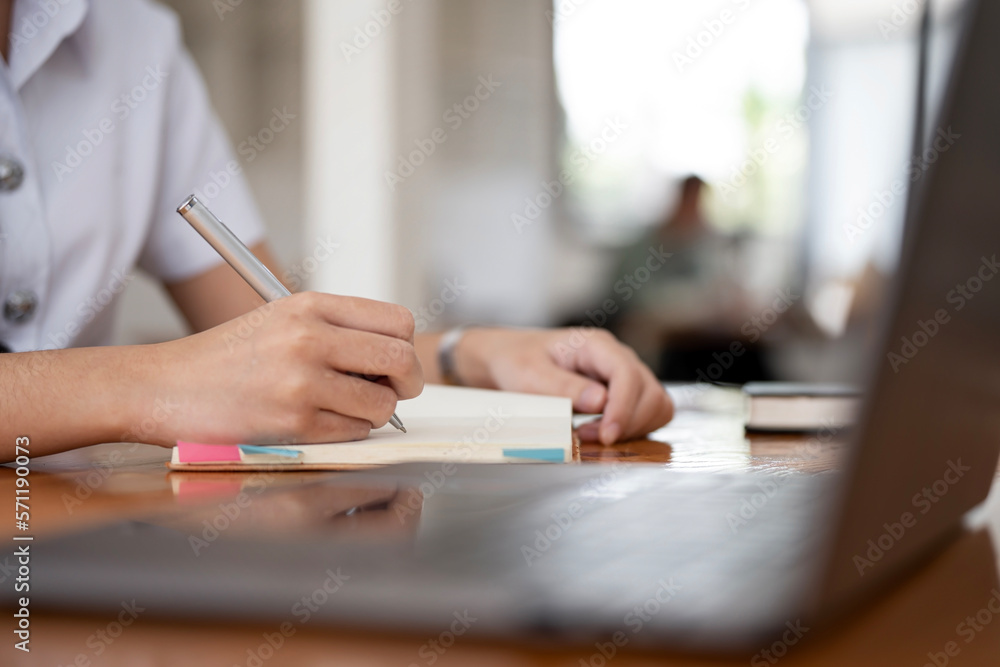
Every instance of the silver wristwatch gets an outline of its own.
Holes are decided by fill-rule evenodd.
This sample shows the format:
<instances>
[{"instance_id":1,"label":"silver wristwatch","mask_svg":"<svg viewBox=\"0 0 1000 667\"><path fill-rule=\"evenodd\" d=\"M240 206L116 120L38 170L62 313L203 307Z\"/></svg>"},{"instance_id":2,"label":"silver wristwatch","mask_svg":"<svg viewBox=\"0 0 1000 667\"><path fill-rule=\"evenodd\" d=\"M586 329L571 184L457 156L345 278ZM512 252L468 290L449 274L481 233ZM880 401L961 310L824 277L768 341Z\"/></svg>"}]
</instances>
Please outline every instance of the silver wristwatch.
<instances>
[{"instance_id":1,"label":"silver wristwatch","mask_svg":"<svg viewBox=\"0 0 1000 667\"><path fill-rule=\"evenodd\" d=\"M443 334L438 345L438 359L439 367L443 382L453 385L461 385L462 383L457 375L454 355L455 349L468 327L466 326L460 326L452 329Z\"/></svg>"}]
</instances>

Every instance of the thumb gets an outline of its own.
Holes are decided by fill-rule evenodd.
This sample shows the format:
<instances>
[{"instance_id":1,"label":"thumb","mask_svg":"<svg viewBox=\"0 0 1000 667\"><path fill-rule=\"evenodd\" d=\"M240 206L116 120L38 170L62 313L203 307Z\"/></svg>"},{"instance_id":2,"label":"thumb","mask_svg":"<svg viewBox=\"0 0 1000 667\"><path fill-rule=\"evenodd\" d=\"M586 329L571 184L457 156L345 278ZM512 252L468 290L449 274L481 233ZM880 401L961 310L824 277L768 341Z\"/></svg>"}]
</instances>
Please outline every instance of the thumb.
<instances>
[{"instance_id":1,"label":"thumb","mask_svg":"<svg viewBox=\"0 0 1000 667\"><path fill-rule=\"evenodd\" d=\"M579 374L564 369L554 365L548 371L540 382L539 390L543 393L571 398L573 402L573 407L576 412L595 414L603 411L608 397L607 388L599 382Z\"/></svg>"}]
</instances>

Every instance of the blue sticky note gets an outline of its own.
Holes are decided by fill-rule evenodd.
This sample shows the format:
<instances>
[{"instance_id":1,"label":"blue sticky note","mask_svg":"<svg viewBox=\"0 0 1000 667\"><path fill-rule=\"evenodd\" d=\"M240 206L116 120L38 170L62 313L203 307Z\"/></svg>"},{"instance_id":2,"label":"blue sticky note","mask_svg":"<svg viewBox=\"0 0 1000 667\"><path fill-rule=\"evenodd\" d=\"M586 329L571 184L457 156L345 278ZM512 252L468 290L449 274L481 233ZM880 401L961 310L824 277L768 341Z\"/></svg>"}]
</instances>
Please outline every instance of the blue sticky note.
<instances>
[{"instance_id":1,"label":"blue sticky note","mask_svg":"<svg viewBox=\"0 0 1000 667\"><path fill-rule=\"evenodd\" d=\"M282 448L245 445L239 445L240 449L243 454L261 454L274 455L292 458L297 458L300 454L300 452Z\"/></svg>"},{"instance_id":2,"label":"blue sticky note","mask_svg":"<svg viewBox=\"0 0 1000 667\"><path fill-rule=\"evenodd\" d=\"M565 458L565 450L558 448L535 449L511 448L513 449L503 449L503 453L504 457L539 461L550 462L563 462Z\"/></svg>"}]
</instances>

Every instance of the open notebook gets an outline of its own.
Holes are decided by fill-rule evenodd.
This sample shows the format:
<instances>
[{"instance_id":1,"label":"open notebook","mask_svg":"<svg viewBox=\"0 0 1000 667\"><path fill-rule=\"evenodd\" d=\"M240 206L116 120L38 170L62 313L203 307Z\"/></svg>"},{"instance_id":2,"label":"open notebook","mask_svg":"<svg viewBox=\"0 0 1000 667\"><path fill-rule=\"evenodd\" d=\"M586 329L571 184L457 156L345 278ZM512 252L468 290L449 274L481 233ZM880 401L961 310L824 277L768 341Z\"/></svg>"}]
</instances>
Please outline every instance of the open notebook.
<instances>
[{"instance_id":1,"label":"open notebook","mask_svg":"<svg viewBox=\"0 0 1000 667\"><path fill-rule=\"evenodd\" d=\"M566 462L572 460L573 443L571 400L562 398L464 388L428 385L419 397L398 403L396 413L408 429L405 434L388 425L372 431L368 439L356 442L286 446L209 445L181 442L173 450L170 469L186 471L269 470L317 470L346 469L405 462L446 461L478 463L527 462Z\"/></svg>"}]
</instances>

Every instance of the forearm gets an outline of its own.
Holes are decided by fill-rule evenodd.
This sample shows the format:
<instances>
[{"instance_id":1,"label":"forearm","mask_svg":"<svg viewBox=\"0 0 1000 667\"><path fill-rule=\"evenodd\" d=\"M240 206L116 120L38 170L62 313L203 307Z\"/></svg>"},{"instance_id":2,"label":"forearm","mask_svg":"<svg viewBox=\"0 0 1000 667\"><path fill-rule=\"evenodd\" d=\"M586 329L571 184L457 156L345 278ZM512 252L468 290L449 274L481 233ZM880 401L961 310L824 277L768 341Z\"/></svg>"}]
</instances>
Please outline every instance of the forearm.
<instances>
[{"instance_id":1,"label":"forearm","mask_svg":"<svg viewBox=\"0 0 1000 667\"><path fill-rule=\"evenodd\" d=\"M441 371L438 361L438 347L443 334L438 333L434 334L420 334L415 336L414 346L422 367L424 379L426 383L435 384L439 384L443 382Z\"/></svg>"},{"instance_id":2,"label":"forearm","mask_svg":"<svg viewBox=\"0 0 1000 667\"><path fill-rule=\"evenodd\" d=\"M16 437L30 437L32 456L45 455L96 443L122 441L141 419L135 417L144 413L142 386L148 375L153 346L125 346L43 351L0 355L0 460L7 462L14 459Z\"/></svg>"}]
</instances>

